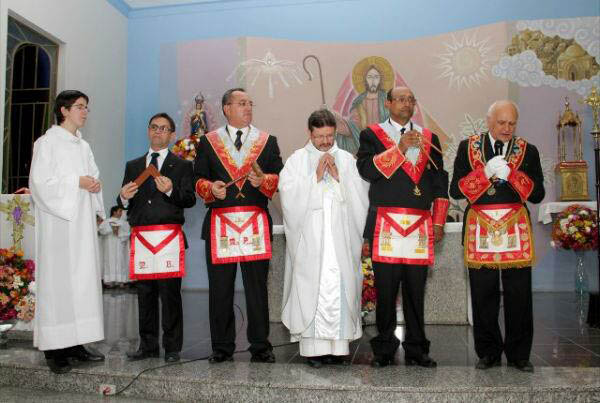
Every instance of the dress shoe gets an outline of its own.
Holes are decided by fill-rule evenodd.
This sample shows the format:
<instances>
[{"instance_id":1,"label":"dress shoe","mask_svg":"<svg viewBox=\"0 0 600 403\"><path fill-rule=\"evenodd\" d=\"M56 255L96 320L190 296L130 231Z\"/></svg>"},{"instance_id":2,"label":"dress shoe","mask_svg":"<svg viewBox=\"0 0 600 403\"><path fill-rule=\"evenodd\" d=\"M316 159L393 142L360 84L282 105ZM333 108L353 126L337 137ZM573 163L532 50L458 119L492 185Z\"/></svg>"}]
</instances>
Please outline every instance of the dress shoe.
<instances>
[{"instance_id":1,"label":"dress shoe","mask_svg":"<svg viewBox=\"0 0 600 403\"><path fill-rule=\"evenodd\" d=\"M54 356L54 358L47 359L47 364L52 372L59 374L63 374L69 372L72 368L68 361L66 357L62 356Z\"/></svg>"},{"instance_id":2,"label":"dress shoe","mask_svg":"<svg viewBox=\"0 0 600 403\"><path fill-rule=\"evenodd\" d=\"M374 355L373 359L371 361L371 366L376 368L381 367L385 367L389 365L395 365L394 357L393 356L383 355Z\"/></svg>"},{"instance_id":3,"label":"dress shoe","mask_svg":"<svg viewBox=\"0 0 600 403\"><path fill-rule=\"evenodd\" d=\"M167 352L169 353L165 353L165 357L164 358L165 362L170 363L174 363L179 361L180 360L180 356L178 352Z\"/></svg>"},{"instance_id":4,"label":"dress shoe","mask_svg":"<svg viewBox=\"0 0 600 403\"><path fill-rule=\"evenodd\" d=\"M139 349L135 352L131 353L127 353L127 357L129 361L136 361L143 360L149 358L155 358L159 357L159 351L155 350L156 351L148 351Z\"/></svg>"},{"instance_id":5,"label":"dress shoe","mask_svg":"<svg viewBox=\"0 0 600 403\"><path fill-rule=\"evenodd\" d=\"M513 367L514 367L519 370L525 372L534 372L534 368L531 362L527 360L519 360L517 361L508 361L508 366Z\"/></svg>"},{"instance_id":6,"label":"dress shoe","mask_svg":"<svg viewBox=\"0 0 600 403\"><path fill-rule=\"evenodd\" d=\"M67 358L71 358L81 362L85 362L89 361L94 362L104 361L105 357L103 354L92 352L86 349L82 345L78 345L70 348L66 349L65 355Z\"/></svg>"},{"instance_id":7,"label":"dress shoe","mask_svg":"<svg viewBox=\"0 0 600 403\"><path fill-rule=\"evenodd\" d=\"M307 357L306 361L309 366L313 368L321 368L323 365L322 357L318 356L313 356L315 357Z\"/></svg>"},{"instance_id":8,"label":"dress shoe","mask_svg":"<svg viewBox=\"0 0 600 403\"><path fill-rule=\"evenodd\" d=\"M405 357L405 365L410 366L418 365L419 366L427 368L435 368L438 364L426 354L423 354L419 357Z\"/></svg>"},{"instance_id":9,"label":"dress shoe","mask_svg":"<svg viewBox=\"0 0 600 403\"><path fill-rule=\"evenodd\" d=\"M474 368L483 370L498 366L501 366L501 361L500 357L485 356L479 360L478 362Z\"/></svg>"},{"instance_id":10,"label":"dress shoe","mask_svg":"<svg viewBox=\"0 0 600 403\"><path fill-rule=\"evenodd\" d=\"M208 362L212 364L217 363L221 363L227 361L233 361L233 356L231 355L226 354L222 352L213 352L213 354L208 358Z\"/></svg>"},{"instance_id":11,"label":"dress shoe","mask_svg":"<svg viewBox=\"0 0 600 403\"><path fill-rule=\"evenodd\" d=\"M326 356L322 356L322 360L323 364L330 365L344 365L347 363L344 356L328 355L324 355Z\"/></svg>"},{"instance_id":12,"label":"dress shoe","mask_svg":"<svg viewBox=\"0 0 600 403\"><path fill-rule=\"evenodd\" d=\"M269 350L261 352L252 354L251 361L251 362L256 363L258 362L263 363L275 363L275 357L272 351Z\"/></svg>"}]
</instances>

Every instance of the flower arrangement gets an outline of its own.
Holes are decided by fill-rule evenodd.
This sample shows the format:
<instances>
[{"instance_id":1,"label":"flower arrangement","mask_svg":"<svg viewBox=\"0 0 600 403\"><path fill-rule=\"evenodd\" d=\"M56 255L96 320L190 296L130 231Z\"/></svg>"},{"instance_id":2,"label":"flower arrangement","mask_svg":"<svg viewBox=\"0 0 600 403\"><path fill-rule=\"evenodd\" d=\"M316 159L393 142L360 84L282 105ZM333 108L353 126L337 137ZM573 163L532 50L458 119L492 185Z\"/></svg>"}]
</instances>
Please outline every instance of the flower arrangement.
<instances>
[{"instance_id":1,"label":"flower arrangement","mask_svg":"<svg viewBox=\"0 0 600 403\"><path fill-rule=\"evenodd\" d=\"M179 140L175 143L172 149L172 152L181 158L187 160L194 161L196 155L196 151L199 145L199 137L196 135L190 135Z\"/></svg>"},{"instance_id":2,"label":"flower arrangement","mask_svg":"<svg viewBox=\"0 0 600 403\"><path fill-rule=\"evenodd\" d=\"M35 310L35 283L34 279L35 265L33 261L28 259L23 259L23 250L16 250L12 249L0 249L0 320L18 319L24 321L30 321L33 319Z\"/></svg>"},{"instance_id":3,"label":"flower arrangement","mask_svg":"<svg viewBox=\"0 0 600 403\"><path fill-rule=\"evenodd\" d=\"M374 284L374 276L370 254L370 248L368 242L364 242L363 247L362 258L361 262L363 277L361 305L361 312L363 316L374 310L376 306L376 301L377 293Z\"/></svg>"},{"instance_id":4,"label":"flower arrangement","mask_svg":"<svg viewBox=\"0 0 600 403\"><path fill-rule=\"evenodd\" d=\"M598 248L597 216L596 212L586 207L579 205L571 205L558 215L553 225L552 238L551 246L566 249L570 249L575 251L594 250Z\"/></svg>"}]
</instances>

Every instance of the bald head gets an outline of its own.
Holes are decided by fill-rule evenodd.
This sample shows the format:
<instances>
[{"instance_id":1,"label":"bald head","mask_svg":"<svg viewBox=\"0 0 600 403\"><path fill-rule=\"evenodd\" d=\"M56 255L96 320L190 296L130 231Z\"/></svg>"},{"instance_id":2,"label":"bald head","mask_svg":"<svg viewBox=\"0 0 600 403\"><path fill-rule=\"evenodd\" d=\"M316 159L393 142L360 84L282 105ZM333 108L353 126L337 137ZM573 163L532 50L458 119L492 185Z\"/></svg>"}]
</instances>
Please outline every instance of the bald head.
<instances>
[{"instance_id":1,"label":"bald head","mask_svg":"<svg viewBox=\"0 0 600 403\"><path fill-rule=\"evenodd\" d=\"M391 101L396 97L403 96L407 96L408 95L414 97L414 95L410 88L403 86L398 86L390 89L387 93L387 98L390 102Z\"/></svg>"},{"instance_id":2,"label":"bald head","mask_svg":"<svg viewBox=\"0 0 600 403\"><path fill-rule=\"evenodd\" d=\"M510 100L498 100L491 104L488 110L486 115L488 118L492 116L498 108L505 108L507 107L512 108L516 115L517 120L519 115L519 110L517 104Z\"/></svg>"},{"instance_id":3,"label":"bald head","mask_svg":"<svg viewBox=\"0 0 600 403\"><path fill-rule=\"evenodd\" d=\"M519 114L518 106L513 102L509 100L500 100L493 103L489 108L487 114L487 125L491 135L496 140L500 140L507 143L513 136L516 130L517 122Z\"/></svg>"},{"instance_id":4,"label":"bald head","mask_svg":"<svg viewBox=\"0 0 600 403\"><path fill-rule=\"evenodd\" d=\"M410 120L414 113L416 101L414 94L408 87L396 87L389 90L387 94L387 98L385 102L385 107L389 110L390 116L393 120L403 125L404 125Z\"/></svg>"}]
</instances>

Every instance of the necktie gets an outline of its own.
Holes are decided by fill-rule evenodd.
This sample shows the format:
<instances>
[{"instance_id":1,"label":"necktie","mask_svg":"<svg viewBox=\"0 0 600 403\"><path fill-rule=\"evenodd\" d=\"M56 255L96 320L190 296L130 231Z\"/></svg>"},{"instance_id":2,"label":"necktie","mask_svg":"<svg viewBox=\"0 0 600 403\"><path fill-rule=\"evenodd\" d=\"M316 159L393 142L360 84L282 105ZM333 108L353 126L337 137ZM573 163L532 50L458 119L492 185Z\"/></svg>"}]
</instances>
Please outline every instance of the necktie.
<instances>
[{"instance_id":1,"label":"necktie","mask_svg":"<svg viewBox=\"0 0 600 403\"><path fill-rule=\"evenodd\" d=\"M151 155L151 159L150 164L154 165L158 170L158 159L159 153L154 151ZM154 193L156 190L156 184L153 177L151 177L146 180L149 184L149 188L151 193Z\"/></svg>"},{"instance_id":2,"label":"necktie","mask_svg":"<svg viewBox=\"0 0 600 403\"><path fill-rule=\"evenodd\" d=\"M502 141L500 140L496 140L494 143L494 155L497 156L502 155L503 147L504 145Z\"/></svg>"},{"instance_id":3,"label":"necktie","mask_svg":"<svg viewBox=\"0 0 600 403\"><path fill-rule=\"evenodd\" d=\"M234 144L237 150L239 151L242 145L241 137L243 133L240 129L236 133L236 138Z\"/></svg>"},{"instance_id":4,"label":"necktie","mask_svg":"<svg viewBox=\"0 0 600 403\"><path fill-rule=\"evenodd\" d=\"M150 164L154 165L158 170L158 158L160 154L157 152L155 152L151 154L151 158Z\"/></svg>"},{"instance_id":5,"label":"necktie","mask_svg":"<svg viewBox=\"0 0 600 403\"><path fill-rule=\"evenodd\" d=\"M406 129L407 128L402 127L404 128L400 129L400 133L401 137L400 138L401 140L402 135L405 133ZM400 140L397 142L400 143Z\"/></svg>"}]
</instances>

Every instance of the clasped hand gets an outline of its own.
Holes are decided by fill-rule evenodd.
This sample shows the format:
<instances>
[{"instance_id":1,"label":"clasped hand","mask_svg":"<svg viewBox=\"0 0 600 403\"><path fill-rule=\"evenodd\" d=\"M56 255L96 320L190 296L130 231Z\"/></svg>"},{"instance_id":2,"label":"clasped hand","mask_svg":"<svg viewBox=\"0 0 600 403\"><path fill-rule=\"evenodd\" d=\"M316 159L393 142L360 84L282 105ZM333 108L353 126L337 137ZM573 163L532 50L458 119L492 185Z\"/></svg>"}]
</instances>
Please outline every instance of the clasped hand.
<instances>
[{"instance_id":1,"label":"clasped hand","mask_svg":"<svg viewBox=\"0 0 600 403\"><path fill-rule=\"evenodd\" d=\"M84 175L86 176L80 176L79 179L79 187L91 193L98 193L101 189L101 182L93 177L88 175Z\"/></svg>"},{"instance_id":2,"label":"clasped hand","mask_svg":"<svg viewBox=\"0 0 600 403\"><path fill-rule=\"evenodd\" d=\"M421 144L421 135L418 131L414 130L410 130L402 135L400 140L398 144L400 151L404 154L410 148L419 148Z\"/></svg>"},{"instance_id":3,"label":"clasped hand","mask_svg":"<svg viewBox=\"0 0 600 403\"><path fill-rule=\"evenodd\" d=\"M503 180L507 180L508 176L510 173L510 169L506 160L501 156L496 156L488 161L484 169L485 174L488 179L494 177Z\"/></svg>"},{"instance_id":4,"label":"clasped hand","mask_svg":"<svg viewBox=\"0 0 600 403\"><path fill-rule=\"evenodd\" d=\"M339 175L337 167L334 158L331 154L325 153L320 157L316 172L317 178L317 182L321 181L326 171L337 181L339 182Z\"/></svg>"}]
</instances>

